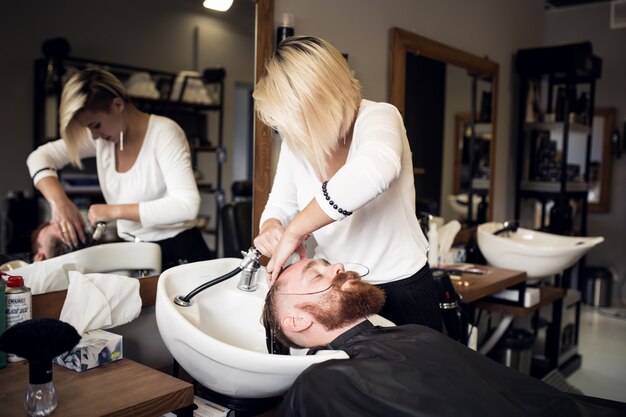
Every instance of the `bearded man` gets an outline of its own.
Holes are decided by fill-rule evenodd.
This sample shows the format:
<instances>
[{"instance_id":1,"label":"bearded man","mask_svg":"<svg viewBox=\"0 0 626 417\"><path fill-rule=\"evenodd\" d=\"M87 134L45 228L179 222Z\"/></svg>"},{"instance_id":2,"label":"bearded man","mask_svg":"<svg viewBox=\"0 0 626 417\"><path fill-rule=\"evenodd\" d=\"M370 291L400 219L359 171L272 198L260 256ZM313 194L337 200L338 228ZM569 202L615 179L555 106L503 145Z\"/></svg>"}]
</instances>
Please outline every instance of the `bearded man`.
<instances>
[{"instance_id":1,"label":"bearded man","mask_svg":"<svg viewBox=\"0 0 626 417\"><path fill-rule=\"evenodd\" d=\"M320 417L413 416L574 416L626 416L626 404L602 399L565 393L536 379L500 364L427 327L411 324L393 327L375 327L366 317L377 313L386 299L382 290L361 280L357 273L344 271L343 265L330 263L321 259L303 259L285 269L268 292L262 319L279 341L290 347L311 348L309 355L324 350L344 350L351 359L334 359L312 365L300 375L287 394L277 413L278 416Z\"/></svg>"}]
</instances>

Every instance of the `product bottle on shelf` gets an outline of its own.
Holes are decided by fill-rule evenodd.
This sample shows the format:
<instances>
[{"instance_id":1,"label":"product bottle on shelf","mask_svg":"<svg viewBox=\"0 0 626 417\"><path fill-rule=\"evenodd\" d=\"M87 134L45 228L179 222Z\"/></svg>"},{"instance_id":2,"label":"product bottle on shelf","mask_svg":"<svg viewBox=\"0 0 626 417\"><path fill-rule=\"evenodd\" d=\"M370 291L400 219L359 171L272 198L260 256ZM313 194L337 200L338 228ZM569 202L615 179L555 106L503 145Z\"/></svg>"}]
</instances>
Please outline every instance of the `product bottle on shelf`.
<instances>
[{"instance_id":1,"label":"product bottle on shelf","mask_svg":"<svg viewBox=\"0 0 626 417\"><path fill-rule=\"evenodd\" d=\"M282 41L289 37L294 36L294 15L291 13L283 13L280 25L277 30L277 35L276 39L277 45Z\"/></svg>"}]
</instances>

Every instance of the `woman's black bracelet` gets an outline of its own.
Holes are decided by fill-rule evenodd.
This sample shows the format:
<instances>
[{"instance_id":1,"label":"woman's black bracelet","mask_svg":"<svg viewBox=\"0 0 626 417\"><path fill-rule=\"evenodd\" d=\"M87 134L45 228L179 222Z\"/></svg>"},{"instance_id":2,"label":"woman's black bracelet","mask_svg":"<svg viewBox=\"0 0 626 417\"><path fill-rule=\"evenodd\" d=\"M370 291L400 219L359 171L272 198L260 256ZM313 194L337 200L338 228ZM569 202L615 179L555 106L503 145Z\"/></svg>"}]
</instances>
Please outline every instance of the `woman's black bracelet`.
<instances>
[{"instance_id":1,"label":"woman's black bracelet","mask_svg":"<svg viewBox=\"0 0 626 417\"><path fill-rule=\"evenodd\" d=\"M330 206L337 210L340 214L347 216L349 216L353 214L353 212L348 211L338 207L328 194L327 187L328 180L322 183L322 189L325 199L329 202Z\"/></svg>"}]
</instances>

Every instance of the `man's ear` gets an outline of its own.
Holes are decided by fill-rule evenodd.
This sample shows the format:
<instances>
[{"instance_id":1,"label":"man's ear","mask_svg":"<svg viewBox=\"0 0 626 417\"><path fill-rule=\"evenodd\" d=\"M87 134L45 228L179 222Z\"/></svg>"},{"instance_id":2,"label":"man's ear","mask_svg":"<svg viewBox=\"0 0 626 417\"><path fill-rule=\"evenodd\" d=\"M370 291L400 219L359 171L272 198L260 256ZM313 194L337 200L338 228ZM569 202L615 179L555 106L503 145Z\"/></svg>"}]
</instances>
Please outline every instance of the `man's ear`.
<instances>
[{"instance_id":1,"label":"man's ear","mask_svg":"<svg viewBox=\"0 0 626 417\"><path fill-rule=\"evenodd\" d=\"M293 316L289 315L281 318L281 325L284 331L294 333L298 333L303 331L309 328L313 324L311 319L307 316L301 315Z\"/></svg>"},{"instance_id":2,"label":"man's ear","mask_svg":"<svg viewBox=\"0 0 626 417\"><path fill-rule=\"evenodd\" d=\"M44 253L40 252L37 252L33 258L35 262L38 262L43 261L47 259Z\"/></svg>"}]
</instances>

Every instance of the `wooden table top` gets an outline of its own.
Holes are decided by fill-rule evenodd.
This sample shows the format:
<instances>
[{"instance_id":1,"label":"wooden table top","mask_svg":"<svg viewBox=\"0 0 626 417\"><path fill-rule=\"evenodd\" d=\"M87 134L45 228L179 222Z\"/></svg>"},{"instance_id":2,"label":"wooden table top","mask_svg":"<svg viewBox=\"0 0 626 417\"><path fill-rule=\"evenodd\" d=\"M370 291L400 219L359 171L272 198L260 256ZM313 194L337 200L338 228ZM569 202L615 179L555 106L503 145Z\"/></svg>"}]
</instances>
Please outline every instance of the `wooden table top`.
<instances>
[{"instance_id":1,"label":"wooden table top","mask_svg":"<svg viewBox=\"0 0 626 417\"><path fill-rule=\"evenodd\" d=\"M475 267L486 272L482 275L467 273L463 273L459 279L452 279L457 292L462 298L463 303L468 304L496 293L507 288L526 281L527 277L526 272L498 268L482 265L475 265Z\"/></svg>"},{"instance_id":2,"label":"wooden table top","mask_svg":"<svg viewBox=\"0 0 626 417\"><path fill-rule=\"evenodd\" d=\"M53 381L58 397L58 406L53 415L66 417L77 416L83 417L92 416L158 416L192 405L194 400L193 385L125 358L115 362L82 372L76 372L57 365L53 365ZM10 363L0 371L0 416L25 416L23 401L28 384L28 362Z\"/></svg>"}]
</instances>

